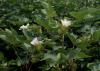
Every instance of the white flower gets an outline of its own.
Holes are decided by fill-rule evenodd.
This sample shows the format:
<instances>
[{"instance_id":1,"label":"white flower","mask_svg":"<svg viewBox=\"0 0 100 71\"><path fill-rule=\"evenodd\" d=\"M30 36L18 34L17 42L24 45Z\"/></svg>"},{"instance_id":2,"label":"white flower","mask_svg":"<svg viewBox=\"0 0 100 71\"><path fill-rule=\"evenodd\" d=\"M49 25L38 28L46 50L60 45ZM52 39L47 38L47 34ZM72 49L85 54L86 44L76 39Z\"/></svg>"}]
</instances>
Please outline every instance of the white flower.
<instances>
[{"instance_id":1,"label":"white flower","mask_svg":"<svg viewBox=\"0 0 100 71\"><path fill-rule=\"evenodd\" d=\"M61 21L62 25L65 27L67 27L71 25L71 21L67 20L68 19L64 19L62 20Z\"/></svg>"},{"instance_id":2,"label":"white flower","mask_svg":"<svg viewBox=\"0 0 100 71\"><path fill-rule=\"evenodd\" d=\"M30 43L33 45L37 45L42 43L42 41L40 41L39 42L38 37L35 37Z\"/></svg>"},{"instance_id":3,"label":"white flower","mask_svg":"<svg viewBox=\"0 0 100 71\"><path fill-rule=\"evenodd\" d=\"M23 25L19 27L21 28L18 30L21 30L28 29L29 25L28 23L27 25Z\"/></svg>"}]
</instances>

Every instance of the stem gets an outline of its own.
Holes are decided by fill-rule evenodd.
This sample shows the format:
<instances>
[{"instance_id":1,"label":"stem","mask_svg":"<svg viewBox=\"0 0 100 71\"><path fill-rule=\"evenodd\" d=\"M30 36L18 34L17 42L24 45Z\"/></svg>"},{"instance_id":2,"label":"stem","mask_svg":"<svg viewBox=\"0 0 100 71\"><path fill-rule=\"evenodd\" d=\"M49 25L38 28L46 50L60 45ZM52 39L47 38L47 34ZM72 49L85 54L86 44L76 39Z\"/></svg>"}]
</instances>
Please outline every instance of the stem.
<instances>
[{"instance_id":1,"label":"stem","mask_svg":"<svg viewBox=\"0 0 100 71\"><path fill-rule=\"evenodd\" d=\"M62 48L64 48L64 34L62 34Z\"/></svg>"},{"instance_id":2,"label":"stem","mask_svg":"<svg viewBox=\"0 0 100 71\"><path fill-rule=\"evenodd\" d=\"M19 59L22 64L22 61L19 55L18 54L17 50L13 47L13 48L15 51L15 53Z\"/></svg>"},{"instance_id":3,"label":"stem","mask_svg":"<svg viewBox=\"0 0 100 71\"><path fill-rule=\"evenodd\" d=\"M28 71L30 71L32 66L32 64L31 64L28 69Z\"/></svg>"},{"instance_id":4,"label":"stem","mask_svg":"<svg viewBox=\"0 0 100 71\"><path fill-rule=\"evenodd\" d=\"M26 30L21 31L23 32L24 36L28 39L29 39L29 37L26 31Z\"/></svg>"},{"instance_id":5,"label":"stem","mask_svg":"<svg viewBox=\"0 0 100 71\"><path fill-rule=\"evenodd\" d=\"M19 55L18 54L17 50L13 47L12 48L14 49L15 53L20 61L21 65L22 63L22 61ZM22 71L22 67L21 70Z\"/></svg>"},{"instance_id":6,"label":"stem","mask_svg":"<svg viewBox=\"0 0 100 71\"><path fill-rule=\"evenodd\" d=\"M61 27L61 36L62 48L64 48L64 40L65 28L62 24Z\"/></svg>"}]
</instances>

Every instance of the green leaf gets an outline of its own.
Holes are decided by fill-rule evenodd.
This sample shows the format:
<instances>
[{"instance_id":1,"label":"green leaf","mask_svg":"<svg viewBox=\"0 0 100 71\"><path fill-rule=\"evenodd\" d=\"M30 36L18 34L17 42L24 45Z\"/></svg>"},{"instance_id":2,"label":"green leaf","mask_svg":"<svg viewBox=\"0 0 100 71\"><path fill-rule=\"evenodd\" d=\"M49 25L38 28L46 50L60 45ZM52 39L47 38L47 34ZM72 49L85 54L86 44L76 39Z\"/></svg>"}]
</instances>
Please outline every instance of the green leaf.
<instances>
[{"instance_id":1,"label":"green leaf","mask_svg":"<svg viewBox=\"0 0 100 71\"><path fill-rule=\"evenodd\" d=\"M100 69L100 62L92 62L94 63L89 63L88 62L87 67L93 71L99 71Z\"/></svg>"},{"instance_id":2,"label":"green leaf","mask_svg":"<svg viewBox=\"0 0 100 71\"><path fill-rule=\"evenodd\" d=\"M0 38L2 39L6 41L7 41L7 39L6 35L2 35L1 33Z\"/></svg>"},{"instance_id":3,"label":"green leaf","mask_svg":"<svg viewBox=\"0 0 100 71\"><path fill-rule=\"evenodd\" d=\"M80 59L92 57L82 52L78 52L75 57L76 59Z\"/></svg>"},{"instance_id":4,"label":"green leaf","mask_svg":"<svg viewBox=\"0 0 100 71\"><path fill-rule=\"evenodd\" d=\"M99 41L100 39L100 30L96 30L98 31L94 32L93 37L94 42L95 41Z\"/></svg>"},{"instance_id":5,"label":"green leaf","mask_svg":"<svg viewBox=\"0 0 100 71\"><path fill-rule=\"evenodd\" d=\"M67 35L73 44L73 45L77 45L76 36L73 34L67 33Z\"/></svg>"},{"instance_id":6,"label":"green leaf","mask_svg":"<svg viewBox=\"0 0 100 71\"><path fill-rule=\"evenodd\" d=\"M77 12L70 12L70 15L74 17L78 20L86 19L87 18L91 18L95 15L99 15L100 10L95 8L86 8Z\"/></svg>"},{"instance_id":7,"label":"green leaf","mask_svg":"<svg viewBox=\"0 0 100 71\"><path fill-rule=\"evenodd\" d=\"M3 61L4 60L4 56L2 52L0 52L0 61Z\"/></svg>"},{"instance_id":8,"label":"green leaf","mask_svg":"<svg viewBox=\"0 0 100 71\"><path fill-rule=\"evenodd\" d=\"M44 2L43 0L42 5L44 8L43 10L42 8L42 11L45 15L46 13L47 18L54 17L56 16L56 12L52 6L51 6L49 2L48 4L45 0Z\"/></svg>"},{"instance_id":9,"label":"green leaf","mask_svg":"<svg viewBox=\"0 0 100 71\"><path fill-rule=\"evenodd\" d=\"M44 53L44 58L41 60L46 60L50 59L52 61L56 61L57 59L55 54L50 53L46 53L45 55Z\"/></svg>"}]
</instances>

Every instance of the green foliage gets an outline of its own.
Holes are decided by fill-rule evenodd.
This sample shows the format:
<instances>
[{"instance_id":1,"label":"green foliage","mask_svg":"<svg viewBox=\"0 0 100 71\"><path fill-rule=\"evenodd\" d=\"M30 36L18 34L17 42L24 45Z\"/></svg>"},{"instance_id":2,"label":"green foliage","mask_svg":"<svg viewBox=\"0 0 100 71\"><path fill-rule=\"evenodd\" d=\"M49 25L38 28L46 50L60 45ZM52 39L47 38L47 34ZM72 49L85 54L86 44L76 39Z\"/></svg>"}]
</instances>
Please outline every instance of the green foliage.
<instances>
[{"instance_id":1,"label":"green foliage","mask_svg":"<svg viewBox=\"0 0 100 71\"><path fill-rule=\"evenodd\" d=\"M99 0L49 0L1 0L0 3L0 71L81 71L79 70L86 71L99 71L100 69L100 11ZM63 26L62 25L61 19L63 19L65 18L71 21L71 25L67 27ZM38 37L35 42L31 40L35 38ZM30 25L26 27L26 24ZM38 42L39 44L36 43ZM38 44L36 45L33 44Z\"/></svg>"}]
</instances>

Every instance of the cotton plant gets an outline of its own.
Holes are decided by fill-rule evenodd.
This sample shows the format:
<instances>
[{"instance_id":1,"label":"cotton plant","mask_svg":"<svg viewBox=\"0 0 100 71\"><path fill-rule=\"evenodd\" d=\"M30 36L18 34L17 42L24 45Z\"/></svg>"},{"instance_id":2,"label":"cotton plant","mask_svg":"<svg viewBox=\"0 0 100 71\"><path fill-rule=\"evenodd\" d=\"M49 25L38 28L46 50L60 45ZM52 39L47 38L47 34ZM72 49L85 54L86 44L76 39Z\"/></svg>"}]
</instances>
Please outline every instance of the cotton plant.
<instances>
[{"instance_id":1,"label":"cotton plant","mask_svg":"<svg viewBox=\"0 0 100 71\"><path fill-rule=\"evenodd\" d=\"M61 34L67 33L66 32L71 25L72 25L72 21L65 18L64 19L60 19L59 32Z\"/></svg>"},{"instance_id":2,"label":"cotton plant","mask_svg":"<svg viewBox=\"0 0 100 71\"><path fill-rule=\"evenodd\" d=\"M22 31L26 37L30 37L28 36L26 31L28 30L30 25L29 26L29 22L28 24L20 26L19 30L23 30ZM31 40L30 44L34 46L40 45L42 42L41 40L40 42L38 38L40 37L35 37L32 39Z\"/></svg>"},{"instance_id":3,"label":"cotton plant","mask_svg":"<svg viewBox=\"0 0 100 71\"><path fill-rule=\"evenodd\" d=\"M64 36L66 33L66 32L68 29L72 24L73 23L69 20L65 18L63 19L61 19L60 22L61 22L60 27L60 31L59 29L60 33L61 37L62 37L61 42L62 40L62 46L64 49Z\"/></svg>"}]
</instances>

